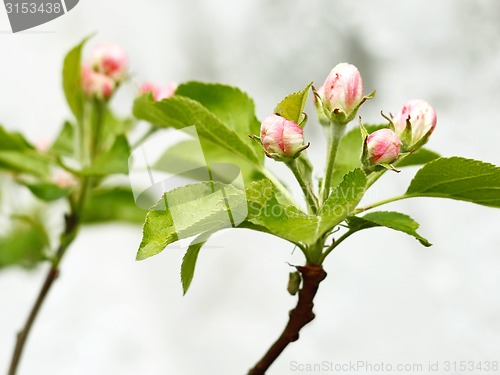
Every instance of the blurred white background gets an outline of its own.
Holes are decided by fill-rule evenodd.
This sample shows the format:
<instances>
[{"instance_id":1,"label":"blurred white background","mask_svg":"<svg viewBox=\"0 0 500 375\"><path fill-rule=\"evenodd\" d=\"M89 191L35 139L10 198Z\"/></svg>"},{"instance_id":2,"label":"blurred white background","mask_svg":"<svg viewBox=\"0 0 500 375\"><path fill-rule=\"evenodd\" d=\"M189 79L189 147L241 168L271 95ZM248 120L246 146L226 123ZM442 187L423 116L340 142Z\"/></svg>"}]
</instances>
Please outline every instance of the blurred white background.
<instances>
[{"instance_id":1,"label":"blurred white background","mask_svg":"<svg viewBox=\"0 0 500 375\"><path fill-rule=\"evenodd\" d=\"M190 80L219 81L241 87L255 99L259 117L269 114L282 97L305 86L311 79L320 85L333 66L346 60L360 67L367 92L377 88L377 98L364 105L360 113L366 121L380 122L379 110L396 111L410 98L425 98L438 112L438 127L427 146L446 156L459 155L500 164L499 148L500 58L500 2L493 0L330 1L326 0L155 1L81 0L77 7L65 16L26 32L11 35L6 13L0 8L0 123L27 133L30 140L51 139L64 119L70 116L62 94L60 70L65 52L85 36L97 30L94 41L115 41L128 51L136 85L146 79L161 83ZM64 260L61 276L47 299L27 345L19 374L154 375L244 374L278 336L295 301L285 290L291 263L301 263L300 253L292 254L292 246L276 238L247 231L227 231L211 240L199 257L198 268L189 293L183 298L178 273L185 248L173 245L156 257L138 263L133 259L142 234L139 227L120 225L86 227ZM300 341L290 346L274 365L269 374L296 374L290 363L369 361L373 363L423 363L426 371L428 361L500 360L500 213L496 210L467 203L433 199L398 201L389 207L407 213L421 223L421 233L435 245L424 249L414 239L389 230L371 229L349 239L325 262L328 275L316 299L317 319L303 330ZM14 268L0 273L0 372L7 368L16 332L25 319L46 271L44 266L31 273ZM407 168L403 173L385 176L373 194L382 197L403 192L415 171ZM311 112L307 136L318 173L323 165L324 140ZM128 114L137 87L131 84L115 99L114 106L121 114ZM286 179L287 171L268 163Z\"/></svg>"}]
</instances>

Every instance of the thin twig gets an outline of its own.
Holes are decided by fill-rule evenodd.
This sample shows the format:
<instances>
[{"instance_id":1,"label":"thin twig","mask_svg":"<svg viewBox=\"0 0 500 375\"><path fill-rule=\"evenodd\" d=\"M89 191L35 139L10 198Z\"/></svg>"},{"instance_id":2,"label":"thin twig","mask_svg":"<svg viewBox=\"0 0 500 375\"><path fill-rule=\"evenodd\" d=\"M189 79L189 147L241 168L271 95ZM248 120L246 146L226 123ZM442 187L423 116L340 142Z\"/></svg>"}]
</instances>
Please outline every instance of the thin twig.
<instances>
[{"instance_id":1,"label":"thin twig","mask_svg":"<svg viewBox=\"0 0 500 375\"><path fill-rule=\"evenodd\" d=\"M15 375L28 337L34 322L54 282L57 278L59 274L59 263L67 248L70 244L76 233L78 226L78 217L74 214L66 215L66 223L64 232L61 238L69 238L68 241L62 240L57 253L56 258L53 262L47 274L44 282L27 319L23 328L18 333L16 339L16 343L9 369L8 375Z\"/></svg>"}]
</instances>

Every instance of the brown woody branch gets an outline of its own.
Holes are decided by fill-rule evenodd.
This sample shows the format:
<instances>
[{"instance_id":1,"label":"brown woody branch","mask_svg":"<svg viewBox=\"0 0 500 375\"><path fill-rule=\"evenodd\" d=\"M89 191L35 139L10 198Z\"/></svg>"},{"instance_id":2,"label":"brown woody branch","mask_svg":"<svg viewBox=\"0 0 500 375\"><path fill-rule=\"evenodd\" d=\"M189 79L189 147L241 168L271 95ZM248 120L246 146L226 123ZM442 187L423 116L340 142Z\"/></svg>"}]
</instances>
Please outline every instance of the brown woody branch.
<instances>
[{"instance_id":1,"label":"brown woody branch","mask_svg":"<svg viewBox=\"0 0 500 375\"><path fill-rule=\"evenodd\" d=\"M324 270L321 265L307 265L305 266L296 266L297 270L301 273L303 282L302 287L299 292L298 301L296 306L289 314L289 320L285 328L280 336L258 363L249 371L248 375L263 375L289 344L298 340L300 330L315 318L313 311L313 301L318 289L320 283L326 278L327 274Z\"/></svg>"}]
</instances>

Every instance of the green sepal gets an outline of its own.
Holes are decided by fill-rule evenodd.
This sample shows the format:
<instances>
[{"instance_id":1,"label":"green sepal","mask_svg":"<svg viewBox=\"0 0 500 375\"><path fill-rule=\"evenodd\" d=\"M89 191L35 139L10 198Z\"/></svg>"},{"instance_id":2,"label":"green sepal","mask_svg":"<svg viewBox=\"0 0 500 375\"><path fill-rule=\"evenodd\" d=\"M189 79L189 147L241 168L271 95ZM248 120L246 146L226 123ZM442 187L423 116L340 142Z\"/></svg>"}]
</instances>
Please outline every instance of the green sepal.
<instances>
[{"instance_id":1,"label":"green sepal","mask_svg":"<svg viewBox=\"0 0 500 375\"><path fill-rule=\"evenodd\" d=\"M307 101L308 93L312 85L312 81L301 91L293 93L285 97L276 107L274 113L296 123L302 127L305 125L306 116L305 118L304 108Z\"/></svg>"},{"instance_id":2,"label":"green sepal","mask_svg":"<svg viewBox=\"0 0 500 375\"><path fill-rule=\"evenodd\" d=\"M375 90L368 95L363 97L359 104L349 113L346 113L338 109L333 109L330 113L325 107L325 112L330 119L332 124L340 124L344 125L348 123L353 120L356 116L359 109L366 101L374 98L376 94Z\"/></svg>"}]
</instances>

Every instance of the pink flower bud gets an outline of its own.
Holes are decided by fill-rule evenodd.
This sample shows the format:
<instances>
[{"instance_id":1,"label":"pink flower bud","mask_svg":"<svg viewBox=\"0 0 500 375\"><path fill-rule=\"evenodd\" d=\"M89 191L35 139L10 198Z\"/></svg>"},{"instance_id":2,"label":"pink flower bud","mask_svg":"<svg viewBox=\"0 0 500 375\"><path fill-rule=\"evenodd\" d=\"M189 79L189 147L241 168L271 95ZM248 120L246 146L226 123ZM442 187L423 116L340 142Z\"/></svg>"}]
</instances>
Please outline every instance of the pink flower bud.
<instances>
[{"instance_id":1,"label":"pink flower bud","mask_svg":"<svg viewBox=\"0 0 500 375\"><path fill-rule=\"evenodd\" d=\"M374 132L368 136L366 141L367 157L368 160L371 165L384 164L389 164L395 161L399 155L401 141L396 133L389 129L381 129Z\"/></svg>"},{"instance_id":2,"label":"pink flower bud","mask_svg":"<svg viewBox=\"0 0 500 375\"><path fill-rule=\"evenodd\" d=\"M418 144L421 145L425 143L435 128L437 121L436 112L430 104L423 100L409 100L403 107L401 111L392 117L392 119L396 132L401 138L406 148L411 148ZM404 134L407 125L406 122L408 119L411 125L411 134Z\"/></svg>"},{"instance_id":3,"label":"pink flower bud","mask_svg":"<svg viewBox=\"0 0 500 375\"><path fill-rule=\"evenodd\" d=\"M61 188L67 188L67 189L75 187L77 185L77 181L73 175L68 172L64 170L59 169L54 172L52 176L52 180L55 184Z\"/></svg>"},{"instance_id":4,"label":"pink flower bud","mask_svg":"<svg viewBox=\"0 0 500 375\"><path fill-rule=\"evenodd\" d=\"M174 95L178 85L177 83L170 83L163 87L160 87L156 93L155 98L158 102L164 99L169 98Z\"/></svg>"},{"instance_id":5,"label":"pink flower bud","mask_svg":"<svg viewBox=\"0 0 500 375\"><path fill-rule=\"evenodd\" d=\"M305 148L303 142L303 131L298 124L283 117L274 114L267 117L261 124L260 138L267 155L274 158L293 158L294 156Z\"/></svg>"},{"instance_id":6,"label":"pink flower bud","mask_svg":"<svg viewBox=\"0 0 500 375\"><path fill-rule=\"evenodd\" d=\"M160 101L164 99L168 98L174 95L178 85L177 83L170 83L163 87L159 87L153 83L147 82L141 85L140 92L142 94L148 93L152 93L153 97L156 101Z\"/></svg>"},{"instance_id":7,"label":"pink flower bud","mask_svg":"<svg viewBox=\"0 0 500 375\"><path fill-rule=\"evenodd\" d=\"M112 44L100 44L94 48L91 55L90 64L93 70L100 73L108 76L118 82L120 82L126 78L128 65L128 59L124 50L119 46Z\"/></svg>"},{"instance_id":8,"label":"pink flower bud","mask_svg":"<svg viewBox=\"0 0 500 375\"><path fill-rule=\"evenodd\" d=\"M362 79L359 71L355 66L347 63L340 63L334 67L328 76L324 84L324 103L327 110L334 113L343 113L347 120L353 118L364 97L364 91Z\"/></svg>"},{"instance_id":9,"label":"pink flower bud","mask_svg":"<svg viewBox=\"0 0 500 375\"><path fill-rule=\"evenodd\" d=\"M42 138L37 140L36 141L34 145L36 150L41 153L45 153L49 151L50 147L50 142L46 139Z\"/></svg>"},{"instance_id":10,"label":"pink flower bud","mask_svg":"<svg viewBox=\"0 0 500 375\"><path fill-rule=\"evenodd\" d=\"M83 92L89 97L94 97L98 99L103 100L107 99L113 94L116 84L114 80L106 75L100 73L94 72L88 65L84 65L82 69Z\"/></svg>"}]
</instances>

